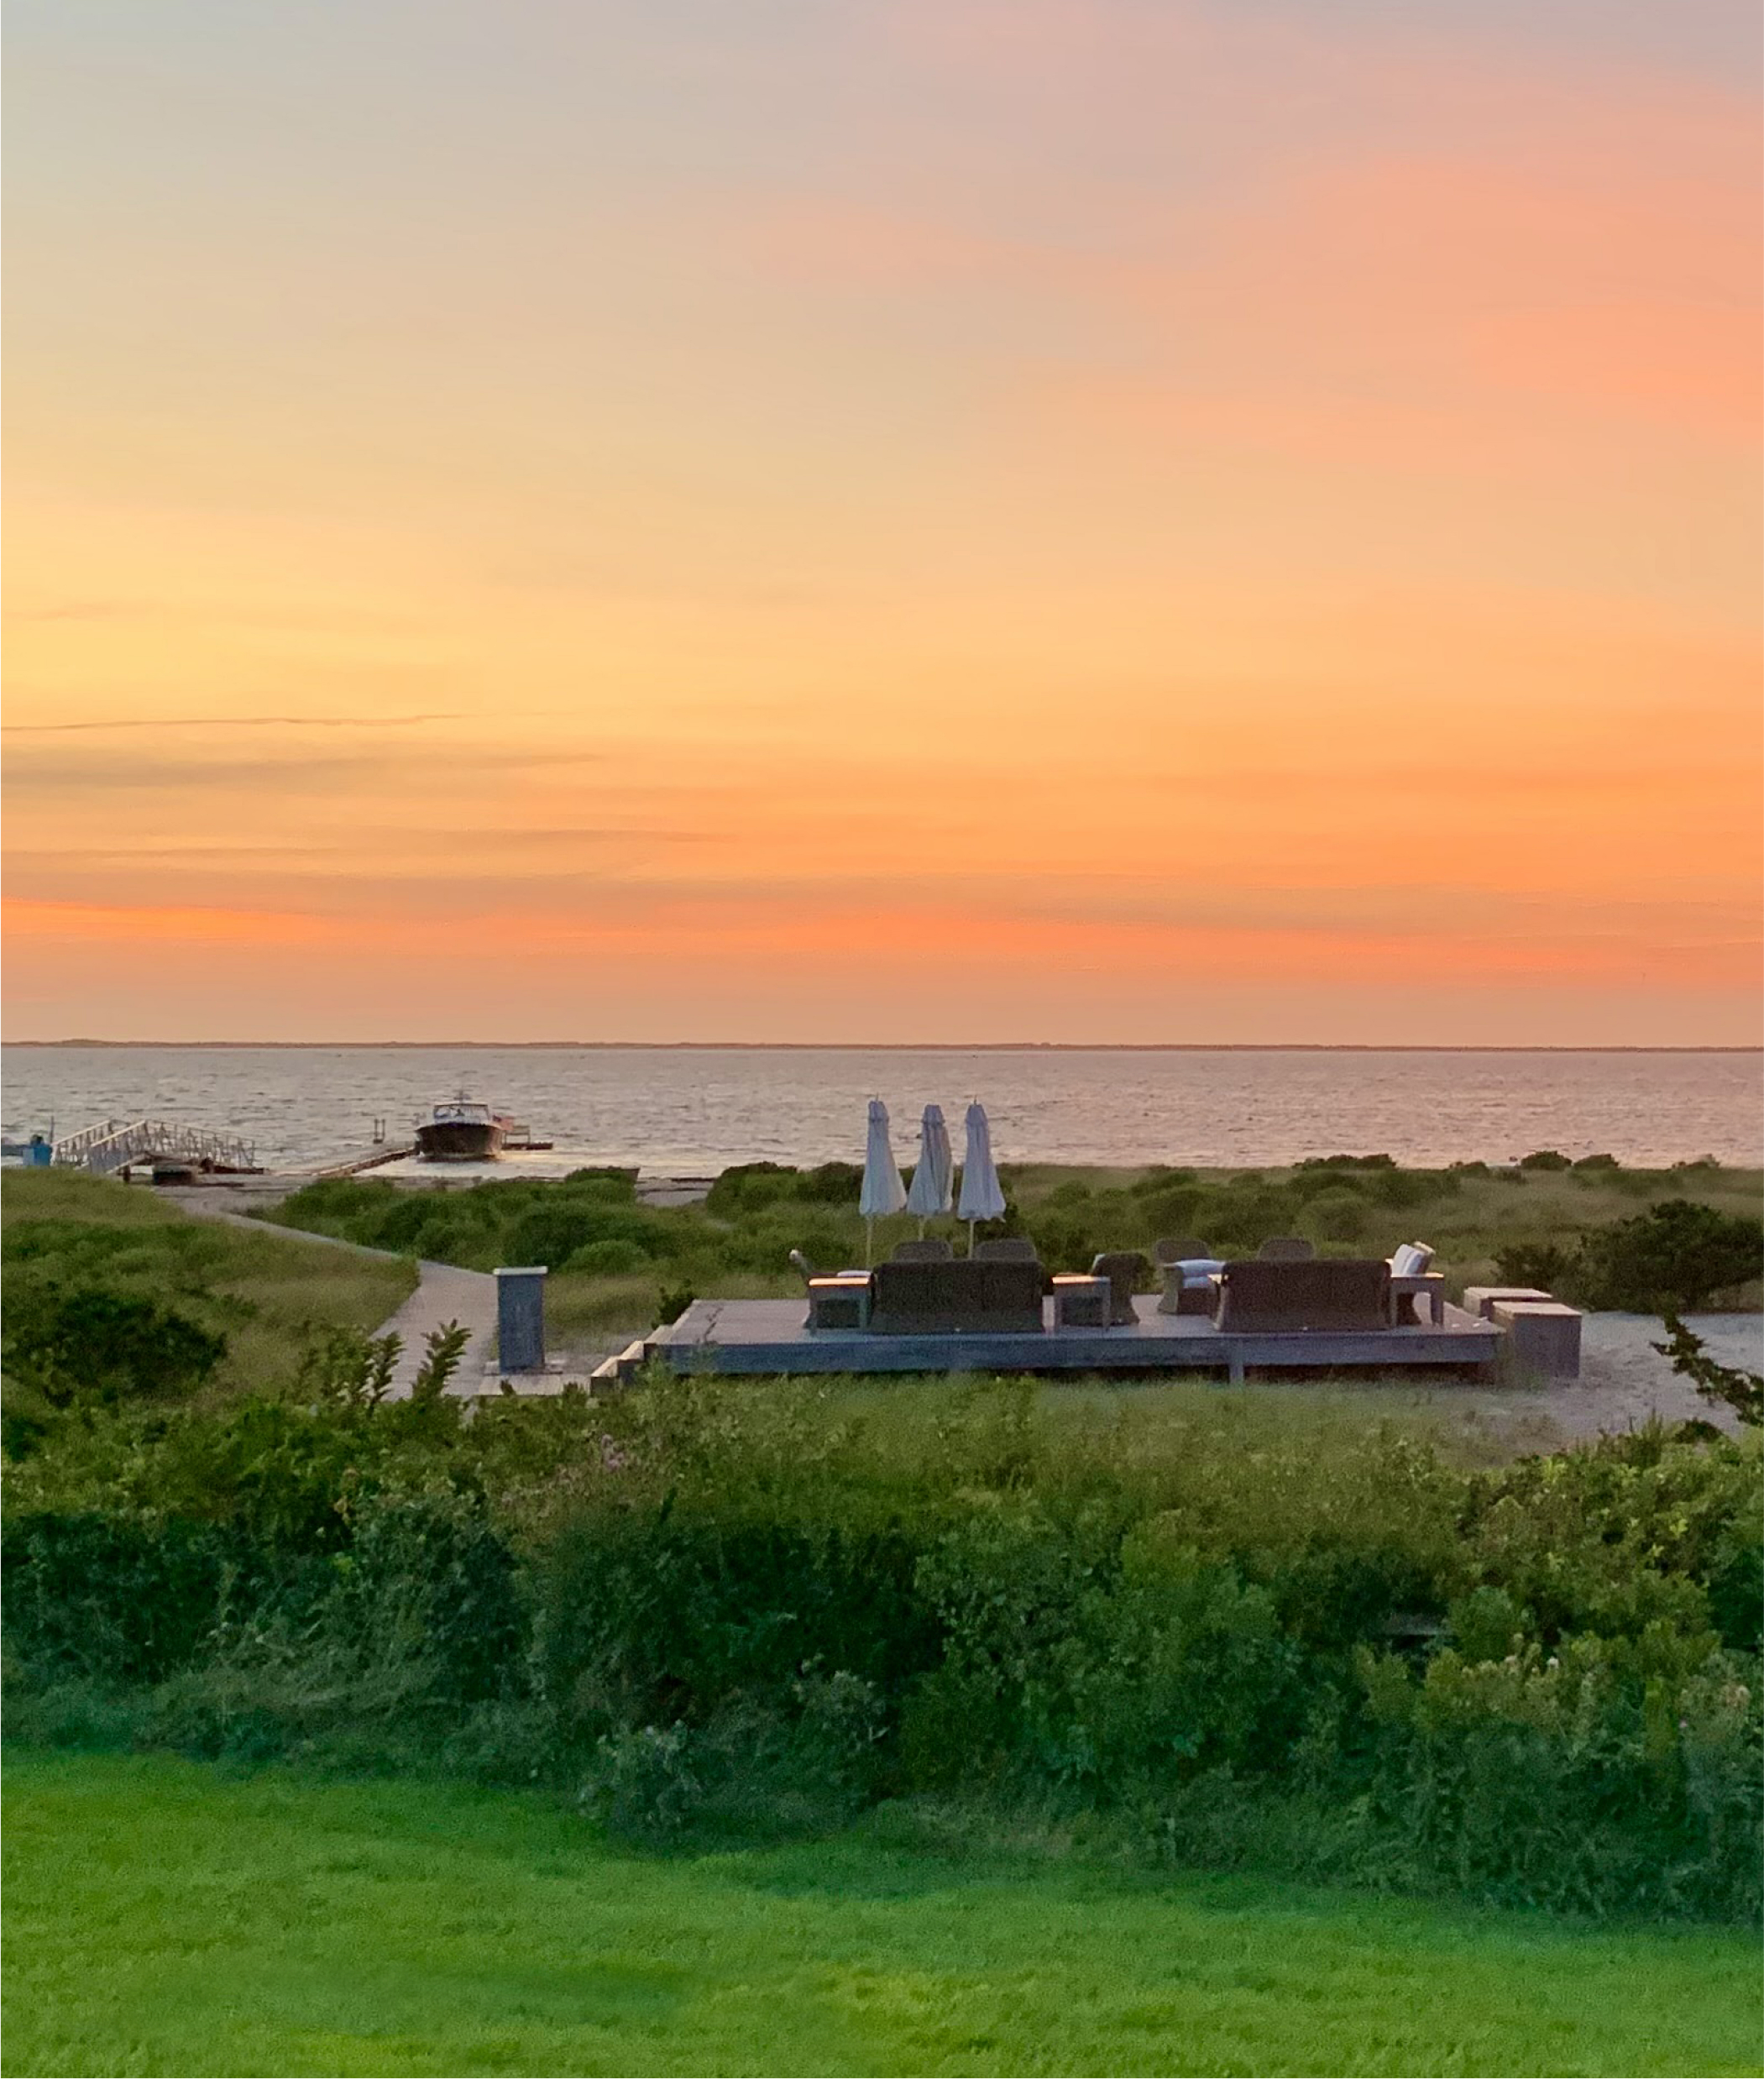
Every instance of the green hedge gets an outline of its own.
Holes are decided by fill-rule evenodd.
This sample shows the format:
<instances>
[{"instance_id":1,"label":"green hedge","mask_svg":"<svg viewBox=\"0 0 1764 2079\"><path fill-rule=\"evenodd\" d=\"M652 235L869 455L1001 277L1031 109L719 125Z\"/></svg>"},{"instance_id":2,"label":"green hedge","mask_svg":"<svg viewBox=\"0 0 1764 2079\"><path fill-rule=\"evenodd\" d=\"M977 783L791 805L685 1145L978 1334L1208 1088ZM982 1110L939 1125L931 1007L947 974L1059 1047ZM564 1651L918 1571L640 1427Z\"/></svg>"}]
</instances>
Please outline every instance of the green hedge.
<instances>
[{"instance_id":1,"label":"green hedge","mask_svg":"<svg viewBox=\"0 0 1764 2079\"><path fill-rule=\"evenodd\" d=\"M13 1473L3 1589L13 1707L29 1726L86 1724L70 1698L101 1695L142 1740L249 1756L320 1749L362 1765L444 1767L576 1789L624 1830L654 1837L703 1826L830 1823L877 1798L921 1794L1095 1815L1149 1851L1210 1862L1270 1859L1318 1872L1597 1912L1740 1917L1758 1912L1763 1511L1757 1443L1673 1439L1658 1430L1492 1471L1463 1474L1394 1432L1244 1447L1225 1415L1182 1434L1056 1421L1027 1385L948 1390L929 1417L852 1419L810 1385L655 1380L614 1402L495 1403L467 1422L454 1406L285 1406L71 1417Z\"/></svg>"}]
</instances>

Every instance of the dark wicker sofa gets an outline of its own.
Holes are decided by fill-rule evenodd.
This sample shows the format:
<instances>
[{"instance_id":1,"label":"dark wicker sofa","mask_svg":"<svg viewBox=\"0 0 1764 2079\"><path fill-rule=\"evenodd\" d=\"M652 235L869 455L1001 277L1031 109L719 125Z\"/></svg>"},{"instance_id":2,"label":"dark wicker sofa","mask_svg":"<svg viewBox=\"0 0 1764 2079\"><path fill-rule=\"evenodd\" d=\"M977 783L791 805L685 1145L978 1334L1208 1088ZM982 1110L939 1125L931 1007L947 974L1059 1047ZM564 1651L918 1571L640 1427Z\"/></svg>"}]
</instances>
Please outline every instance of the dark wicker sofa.
<instances>
[{"instance_id":1,"label":"dark wicker sofa","mask_svg":"<svg viewBox=\"0 0 1764 2079\"><path fill-rule=\"evenodd\" d=\"M869 1328L872 1333L919 1334L988 1332L1038 1333L1043 1329L1044 1270L1039 1262L962 1259L946 1261L893 1261L877 1266L871 1273Z\"/></svg>"},{"instance_id":2,"label":"dark wicker sofa","mask_svg":"<svg viewBox=\"0 0 1764 2079\"><path fill-rule=\"evenodd\" d=\"M1378 1331L1390 1328L1390 1268L1386 1261L1321 1259L1310 1261L1248 1259L1227 1262L1220 1278L1219 1298L1213 1318L1216 1328L1227 1333L1281 1333L1308 1330Z\"/></svg>"}]
</instances>

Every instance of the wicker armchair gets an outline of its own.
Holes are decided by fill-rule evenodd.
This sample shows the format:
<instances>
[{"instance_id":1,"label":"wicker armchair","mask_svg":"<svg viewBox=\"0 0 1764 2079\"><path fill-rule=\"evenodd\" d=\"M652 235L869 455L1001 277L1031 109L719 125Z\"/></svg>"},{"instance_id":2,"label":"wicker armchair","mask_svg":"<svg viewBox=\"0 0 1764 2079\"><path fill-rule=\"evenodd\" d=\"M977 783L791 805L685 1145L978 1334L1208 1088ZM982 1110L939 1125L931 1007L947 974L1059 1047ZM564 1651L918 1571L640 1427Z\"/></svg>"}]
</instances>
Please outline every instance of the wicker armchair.
<instances>
[{"instance_id":1,"label":"wicker armchair","mask_svg":"<svg viewBox=\"0 0 1764 2079\"><path fill-rule=\"evenodd\" d=\"M1150 1280L1151 1266L1144 1254L1135 1250L1100 1253L1093 1259L1090 1275L1108 1278L1111 1289L1110 1326L1129 1325L1137 1322L1138 1316L1132 1300L1134 1292Z\"/></svg>"}]
</instances>

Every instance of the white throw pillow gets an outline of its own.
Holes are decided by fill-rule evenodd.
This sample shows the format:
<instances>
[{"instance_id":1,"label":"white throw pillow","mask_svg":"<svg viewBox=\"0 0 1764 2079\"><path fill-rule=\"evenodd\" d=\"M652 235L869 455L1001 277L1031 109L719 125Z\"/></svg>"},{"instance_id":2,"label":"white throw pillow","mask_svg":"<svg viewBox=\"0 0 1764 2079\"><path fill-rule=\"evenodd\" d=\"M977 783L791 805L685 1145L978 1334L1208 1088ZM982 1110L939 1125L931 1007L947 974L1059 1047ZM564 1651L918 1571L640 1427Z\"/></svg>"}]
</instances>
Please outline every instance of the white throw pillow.
<instances>
[{"instance_id":1,"label":"white throw pillow","mask_svg":"<svg viewBox=\"0 0 1764 2079\"><path fill-rule=\"evenodd\" d=\"M1435 1253L1432 1247L1416 1243L1410 1245L1414 1260L1409 1275L1416 1275L1426 1273L1430 1269Z\"/></svg>"},{"instance_id":2,"label":"white throw pillow","mask_svg":"<svg viewBox=\"0 0 1764 2079\"><path fill-rule=\"evenodd\" d=\"M1225 1265L1223 1259L1182 1259L1172 1267L1181 1271L1184 1286L1191 1286L1204 1285L1212 1276L1223 1271Z\"/></svg>"},{"instance_id":3,"label":"white throw pillow","mask_svg":"<svg viewBox=\"0 0 1764 2079\"><path fill-rule=\"evenodd\" d=\"M1419 1252L1416 1244L1405 1243L1395 1249L1389 1262L1392 1276L1403 1277L1415 1275L1421 1266L1416 1260Z\"/></svg>"}]
</instances>

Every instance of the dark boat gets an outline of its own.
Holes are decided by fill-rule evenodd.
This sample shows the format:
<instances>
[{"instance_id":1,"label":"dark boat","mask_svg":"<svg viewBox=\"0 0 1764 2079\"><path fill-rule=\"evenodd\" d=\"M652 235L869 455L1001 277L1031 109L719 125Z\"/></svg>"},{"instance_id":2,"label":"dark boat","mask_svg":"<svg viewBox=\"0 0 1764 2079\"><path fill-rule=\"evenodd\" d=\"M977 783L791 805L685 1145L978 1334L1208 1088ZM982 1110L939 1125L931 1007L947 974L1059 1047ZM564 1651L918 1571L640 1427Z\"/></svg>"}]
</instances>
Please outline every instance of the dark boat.
<instances>
[{"instance_id":1,"label":"dark boat","mask_svg":"<svg viewBox=\"0 0 1764 2079\"><path fill-rule=\"evenodd\" d=\"M512 1122L485 1104L462 1097L434 1107L430 1119L416 1129L418 1155L427 1159L447 1160L479 1160L493 1159L500 1154Z\"/></svg>"}]
</instances>

